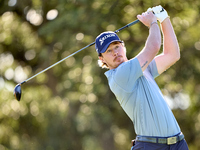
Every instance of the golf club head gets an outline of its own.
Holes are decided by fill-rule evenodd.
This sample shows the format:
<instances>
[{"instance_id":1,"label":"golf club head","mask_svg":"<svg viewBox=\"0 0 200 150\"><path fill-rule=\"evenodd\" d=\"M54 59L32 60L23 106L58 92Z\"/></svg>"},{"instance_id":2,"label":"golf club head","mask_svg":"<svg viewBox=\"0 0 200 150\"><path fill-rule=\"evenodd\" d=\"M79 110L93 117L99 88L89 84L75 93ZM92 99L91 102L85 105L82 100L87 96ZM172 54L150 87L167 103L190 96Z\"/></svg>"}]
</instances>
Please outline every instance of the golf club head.
<instances>
[{"instance_id":1,"label":"golf club head","mask_svg":"<svg viewBox=\"0 0 200 150\"><path fill-rule=\"evenodd\" d=\"M15 97L18 101L20 101L22 92L21 91L21 84L17 84L14 89L14 93L13 93Z\"/></svg>"}]
</instances>

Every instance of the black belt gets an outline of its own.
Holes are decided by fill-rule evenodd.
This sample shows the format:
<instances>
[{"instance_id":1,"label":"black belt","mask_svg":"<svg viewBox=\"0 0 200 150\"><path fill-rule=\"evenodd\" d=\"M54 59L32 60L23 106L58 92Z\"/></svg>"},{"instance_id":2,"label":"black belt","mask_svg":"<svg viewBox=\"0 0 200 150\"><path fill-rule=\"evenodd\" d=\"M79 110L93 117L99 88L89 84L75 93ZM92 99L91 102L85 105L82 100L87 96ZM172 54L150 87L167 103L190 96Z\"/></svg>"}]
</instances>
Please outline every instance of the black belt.
<instances>
[{"instance_id":1,"label":"black belt","mask_svg":"<svg viewBox=\"0 0 200 150\"><path fill-rule=\"evenodd\" d=\"M164 144L171 145L176 143L184 139L184 135L181 133L179 135L171 137L165 138L151 137L140 136L136 136L136 141L142 142L146 142L155 143Z\"/></svg>"}]
</instances>

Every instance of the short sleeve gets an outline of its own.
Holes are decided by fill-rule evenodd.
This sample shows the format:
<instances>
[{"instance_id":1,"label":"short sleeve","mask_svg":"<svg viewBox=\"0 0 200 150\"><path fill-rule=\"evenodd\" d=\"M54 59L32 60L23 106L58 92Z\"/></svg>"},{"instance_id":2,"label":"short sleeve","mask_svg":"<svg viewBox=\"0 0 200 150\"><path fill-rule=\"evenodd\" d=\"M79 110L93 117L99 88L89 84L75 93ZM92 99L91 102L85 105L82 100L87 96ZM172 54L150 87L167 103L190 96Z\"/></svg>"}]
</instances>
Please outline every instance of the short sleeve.
<instances>
[{"instance_id":1,"label":"short sleeve","mask_svg":"<svg viewBox=\"0 0 200 150\"><path fill-rule=\"evenodd\" d=\"M157 71L157 66L155 60L154 58L147 68L150 73L153 77L155 79L158 75L159 77L158 69Z\"/></svg>"},{"instance_id":2,"label":"short sleeve","mask_svg":"<svg viewBox=\"0 0 200 150\"><path fill-rule=\"evenodd\" d=\"M122 64L117 68L116 68L113 78L114 82L120 87L124 90L128 92L131 92L134 88L136 82L138 78L142 76L143 74L141 67L137 58L134 58L130 60L126 62L125 62Z\"/></svg>"}]
</instances>

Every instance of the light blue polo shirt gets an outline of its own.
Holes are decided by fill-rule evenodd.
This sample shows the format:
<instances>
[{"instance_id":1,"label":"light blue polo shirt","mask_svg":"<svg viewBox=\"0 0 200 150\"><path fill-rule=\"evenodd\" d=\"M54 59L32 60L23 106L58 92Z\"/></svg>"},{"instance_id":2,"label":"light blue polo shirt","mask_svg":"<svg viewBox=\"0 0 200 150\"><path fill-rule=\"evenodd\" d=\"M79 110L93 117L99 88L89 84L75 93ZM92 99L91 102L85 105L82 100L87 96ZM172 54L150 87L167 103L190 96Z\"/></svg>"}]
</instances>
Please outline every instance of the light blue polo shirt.
<instances>
[{"instance_id":1,"label":"light blue polo shirt","mask_svg":"<svg viewBox=\"0 0 200 150\"><path fill-rule=\"evenodd\" d=\"M160 90L154 79L158 74L157 67L154 59L143 73L141 67L137 58L132 59L123 63L115 69L110 70L104 73L108 79L109 85L111 90L115 95L121 106L133 122L136 134L143 136L154 136L165 137L175 135L181 132L178 124L171 110L164 99L163 95Z\"/></svg>"}]
</instances>

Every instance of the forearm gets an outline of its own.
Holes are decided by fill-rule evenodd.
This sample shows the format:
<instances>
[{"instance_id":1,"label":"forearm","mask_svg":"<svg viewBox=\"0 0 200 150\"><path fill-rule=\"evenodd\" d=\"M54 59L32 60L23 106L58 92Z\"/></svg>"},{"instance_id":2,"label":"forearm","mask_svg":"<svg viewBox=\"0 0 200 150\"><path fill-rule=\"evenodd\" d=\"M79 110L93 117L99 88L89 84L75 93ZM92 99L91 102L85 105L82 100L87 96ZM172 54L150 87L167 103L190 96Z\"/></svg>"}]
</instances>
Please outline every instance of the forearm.
<instances>
[{"instance_id":1,"label":"forearm","mask_svg":"<svg viewBox=\"0 0 200 150\"><path fill-rule=\"evenodd\" d=\"M150 27L149 31L149 35L146 42L144 47L142 51L137 55L137 57L141 66L143 72L146 69L149 64L154 58L157 54L160 48L161 44L161 35L159 26L156 24L154 24Z\"/></svg>"},{"instance_id":2,"label":"forearm","mask_svg":"<svg viewBox=\"0 0 200 150\"><path fill-rule=\"evenodd\" d=\"M160 29L158 25L158 24L155 23L151 25L149 31L149 35L146 42L145 47L146 47L148 51L149 49L152 53L153 50L156 55L159 50L161 45L161 36Z\"/></svg>"},{"instance_id":3,"label":"forearm","mask_svg":"<svg viewBox=\"0 0 200 150\"><path fill-rule=\"evenodd\" d=\"M163 53L168 55L172 55L170 56L173 57L173 58L178 60L180 57L180 51L177 38L174 31L173 27L169 18L166 18L161 24L161 28L163 35Z\"/></svg>"}]
</instances>

